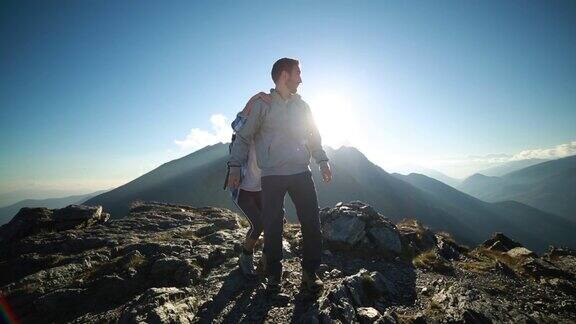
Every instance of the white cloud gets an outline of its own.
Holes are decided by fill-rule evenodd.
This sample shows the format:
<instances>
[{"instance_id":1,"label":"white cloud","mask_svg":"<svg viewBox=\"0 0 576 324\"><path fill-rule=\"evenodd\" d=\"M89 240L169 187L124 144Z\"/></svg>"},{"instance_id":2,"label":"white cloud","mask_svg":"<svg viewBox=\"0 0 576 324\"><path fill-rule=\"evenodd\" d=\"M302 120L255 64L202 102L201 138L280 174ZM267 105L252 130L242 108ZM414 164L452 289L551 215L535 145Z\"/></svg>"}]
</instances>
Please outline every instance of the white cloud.
<instances>
[{"instance_id":1,"label":"white cloud","mask_svg":"<svg viewBox=\"0 0 576 324\"><path fill-rule=\"evenodd\" d=\"M227 142L231 139L232 131L227 118L221 114L215 114L210 117L210 121L212 129L211 131L204 130L197 128L191 129L188 135L182 140L174 140L175 144L183 151L195 151L208 145L215 144L219 142Z\"/></svg>"},{"instance_id":2,"label":"white cloud","mask_svg":"<svg viewBox=\"0 0 576 324\"><path fill-rule=\"evenodd\" d=\"M571 141L573 142L558 145L552 148L538 149L525 150L513 156L511 160L539 159L555 159L570 156L576 154L576 141Z\"/></svg>"},{"instance_id":3,"label":"white cloud","mask_svg":"<svg viewBox=\"0 0 576 324\"><path fill-rule=\"evenodd\" d=\"M515 154L491 154L480 156L452 157L442 158L434 158L424 161L420 164L429 168L435 169L454 177L463 178L480 171L509 162L530 159L556 159L576 154L576 140L569 143L561 144L551 148L545 148L525 150Z\"/></svg>"},{"instance_id":4,"label":"white cloud","mask_svg":"<svg viewBox=\"0 0 576 324\"><path fill-rule=\"evenodd\" d=\"M482 156L474 155L463 157L440 158L434 159L427 162L450 165L468 164L472 163L477 164L493 164L504 163L510 161L513 156L505 154L490 154Z\"/></svg>"}]
</instances>

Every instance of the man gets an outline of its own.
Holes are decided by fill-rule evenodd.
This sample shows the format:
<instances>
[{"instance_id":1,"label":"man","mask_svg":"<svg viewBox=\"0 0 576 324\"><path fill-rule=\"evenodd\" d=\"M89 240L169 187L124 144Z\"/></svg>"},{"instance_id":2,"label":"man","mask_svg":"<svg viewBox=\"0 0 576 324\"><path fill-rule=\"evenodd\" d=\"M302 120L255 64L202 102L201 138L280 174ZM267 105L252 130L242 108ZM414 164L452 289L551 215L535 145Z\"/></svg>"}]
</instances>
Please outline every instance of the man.
<instances>
[{"instance_id":1,"label":"man","mask_svg":"<svg viewBox=\"0 0 576 324\"><path fill-rule=\"evenodd\" d=\"M316 274L321 261L322 240L316 191L309 167L311 155L319 165L324 182L330 182L332 177L331 171L326 154L321 145L321 137L315 124L309 107L296 92L302 80L298 60L283 57L274 63L271 74L276 87L271 90L272 103L267 105L263 100L256 100L244 126L237 131L237 137L232 148L228 164L230 168L229 187L236 188L240 183L240 167L247 159L251 140L255 146L258 166L261 170L262 202L262 215L264 223L264 252L266 257L267 285L268 292L274 294L281 291L282 260L283 206L285 194L289 194L295 206L303 237L302 284L314 294L322 289L323 284Z\"/></svg>"}]
</instances>

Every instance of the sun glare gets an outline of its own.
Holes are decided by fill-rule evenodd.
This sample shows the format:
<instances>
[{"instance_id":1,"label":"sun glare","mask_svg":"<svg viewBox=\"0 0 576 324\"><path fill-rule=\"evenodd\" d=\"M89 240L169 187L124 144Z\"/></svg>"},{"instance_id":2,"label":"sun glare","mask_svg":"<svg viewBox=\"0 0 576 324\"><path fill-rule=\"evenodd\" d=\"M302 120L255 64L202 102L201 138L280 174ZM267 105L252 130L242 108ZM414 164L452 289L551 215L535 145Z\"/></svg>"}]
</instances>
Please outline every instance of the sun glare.
<instances>
[{"instance_id":1,"label":"sun glare","mask_svg":"<svg viewBox=\"0 0 576 324\"><path fill-rule=\"evenodd\" d=\"M351 105L351 101L347 98L337 93L320 93L310 99L310 107L314 116L315 121L322 137L323 144L334 148L338 148L342 146L352 146L356 144L354 138L358 135L357 120Z\"/></svg>"}]
</instances>

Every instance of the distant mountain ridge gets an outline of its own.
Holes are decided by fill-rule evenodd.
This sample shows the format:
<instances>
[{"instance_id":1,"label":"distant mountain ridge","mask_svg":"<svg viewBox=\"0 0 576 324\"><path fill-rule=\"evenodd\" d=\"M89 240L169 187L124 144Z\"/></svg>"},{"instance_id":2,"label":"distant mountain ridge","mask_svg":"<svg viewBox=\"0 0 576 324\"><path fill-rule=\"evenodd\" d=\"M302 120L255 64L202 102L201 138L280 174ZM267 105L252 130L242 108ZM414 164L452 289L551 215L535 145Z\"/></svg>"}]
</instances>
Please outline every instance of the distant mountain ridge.
<instances>
[{"instance_id":1,"label":"distant mountain ridge","mask_svg":"<svg viewBox=\"0 0 576 324\"><path fill-rule=\"evenodd\" d=\"M315 164L311 167L317 189L320 207L333 205L341 201L361 200L370 204L396 222L404 218L416 218L437 230L445 230L451 233L462 243L472 245L482 241L495 231L503 231L535 250L542 251L550 240L555 240L556 245L566 244L564 235L538 237L530 233L530 229L523 230L519 224L505 219L502 210L479 201L435 180L434 185L440 190L456 193L447 197L461 197L453 201L445 197L441 198L401 177L393 176L371 162L357 149L350 147L343 147L337 150L326 148L334 173L334 178L332 184L324 184ZM224 207L236 210L231 201L228 193L222 189L226 167L228 145L220 143L207 147L176 160L166 163L154 170L122 186L88 200L87 205L101 205L116 218L124 216L128 213L130 203L137 200L148 201L160 201L169 203ZM287 217L293 221L297 220L291 202L288 198L286 202ZM550 215L531 209L534 214L544 218ZM562 228L556 228L557 232L562 232Z\"/></svg>"},{"instance_id":2,"label":"distant mountain ridge","mask_svg":"<svg viewBox=\"0 0 576 324\"><path fill-rule=\"evenodd\" d=\"M435 179L455 188L463 181L460 179L454 178L447 175L439 171L433 169L416 166L412 168L407 168L411 172L394 172L398 174L407 175L413 173L421 174L431 178Z\"/></svg>"},{"instance_id":3,"label":"distant mountain ridge","mask_svg":"<svg viewBox=\"0 0 576 324\"><path fill-rule=\"evenodd\" d=\"M0 208L0 225L7 223L16 215L21 208L26 207L44 207L53 209L56 208L62 208L68 205L73 204L82 204L87 200L93 197L105 192L107 190L101 190L92 193L80 195L73 195L65 197L59 198L37 199L26 199L5 207Z\"/></svg>"},{"instance_id":4,"label":"distant mountain ridge","mask_svg":"<svg viewBox=\"0 0 576 324\"><path fill-rule=\"evenodd\" d=\"M28 199L39 200L65 197L83 195L96 191L90 188L64 189L59 189L39 187L31 183L29 186L16 190L0 193L0 208L6 207Z\"/></svg>"},{"instance_id":5,"label":"distant mountain ridge","mask_svg":"<svg viewBox=\"0 0 576 324\"><path fill-rule=\"evenodd\" d=\"M442 204L461 217L476 230L480 229L498 231L507 231L513 237L532 247L548 245L551 240L564 245L575 246L576 242L572 235L576 229L576 223L568 221L558 216L515 201L506 201L494 203L488 203L463 193L438 181L419 174L411 174L407 176L395 175L428 193L438 204Z\"/></svg>"},{"instance_id":6,"label":"distant mountain ridge","mask_svg":"<svg viewBox=\"0 0 576 324\"><path fill-rule=\"evenodd\" d=\"M226 157L228 153L228 146L221 143L208 146L183 157L166 163L134 180L98 196L89 199L85 204L92 205L102 205L114 218L123 217L128 213L130 202L141 200L150 201L154 200L170 203L187 203L199 206L219 206L231 209L235 208L226 192L222 189L226 167Z\"/></svg>"},{"instance_id":7,"label":"distant mountain ridge","mask_svg":"<svg viewBox=\"0 0 576 324\"><path fill-rule=\"evenodd\" d=\"M563 217L576 223L576 155L563 158L540 163L506 174L500 177L488 177L476 174L462 182L458 189L480 199L491 202L514 200Z\"/></svg>"},{"instance_id":8,"label":"distant mountain ridge","mask_svg":"<svg viewBox=\"0 0 576 324\"><path fill-rule=\"evenodd\" d=\"M459 222L456 217L444 213L432 204L428 203L420 190L392 176L371 162L355 148L343 147L338 150L326 148L335 176L332 183L328 186L322 182L316 166L312 165L312 172L317 188L320 206L329 206L344 200L360 200L368 202L394 220L398 220L420 214L422 221L433 226L450 230L472 231L464 224ZM204 148L180 159L169 162L131 182L87 201L87 205L101 205L114 217L122 217L128 212L130 202L139 200L146 201L154 200L171 203L192 204L198 206L218 206L236 210L227 192L222 189L226 168L225 164L228 152L226 144L216 144ZM287 217L293 221L297 219L290 199L286 199ZM485 236L473 236L473 240L466 239L471 235L458 237L457 232L455 235L465 243L480 242Z\"/></svg>"},{"instance_id":9,"label":"distant mountain ridge","mask_svg":"<svg viewBox=\"0 0 576 324\"><path fill-rule=\"evenodd\" d=\"M500 164L490 168L479 171L477 173L487 176L492 177L499 177L518 170L534 165L545 162L550 160L544 159L527 159L525 160L510 161L502 164Z\"/></svg>"}]
</instances>

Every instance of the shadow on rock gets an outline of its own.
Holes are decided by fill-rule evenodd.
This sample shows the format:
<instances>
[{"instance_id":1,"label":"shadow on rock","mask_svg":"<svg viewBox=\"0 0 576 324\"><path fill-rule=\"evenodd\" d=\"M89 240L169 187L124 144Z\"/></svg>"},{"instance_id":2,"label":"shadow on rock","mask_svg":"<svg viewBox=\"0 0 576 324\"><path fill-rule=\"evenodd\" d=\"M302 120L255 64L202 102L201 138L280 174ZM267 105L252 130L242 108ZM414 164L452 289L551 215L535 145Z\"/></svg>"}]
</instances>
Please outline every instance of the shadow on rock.
<instances>
[{"instance_id":1,"label":"shadow on rock","mask_svg":"<svg viewBox=\"0 0 576 324\"><path fill-rule=\"evenodd\" d=\"M259 289L259 280L247 280L237 268L229 273L218 292L213 298L201 306L198 312L197 320L201 323L211 323L217 320L225 322L236 322L250 318L250 322L264 319L267 313L266 300L263 289Z\"/></svg>"}]
</instances>

